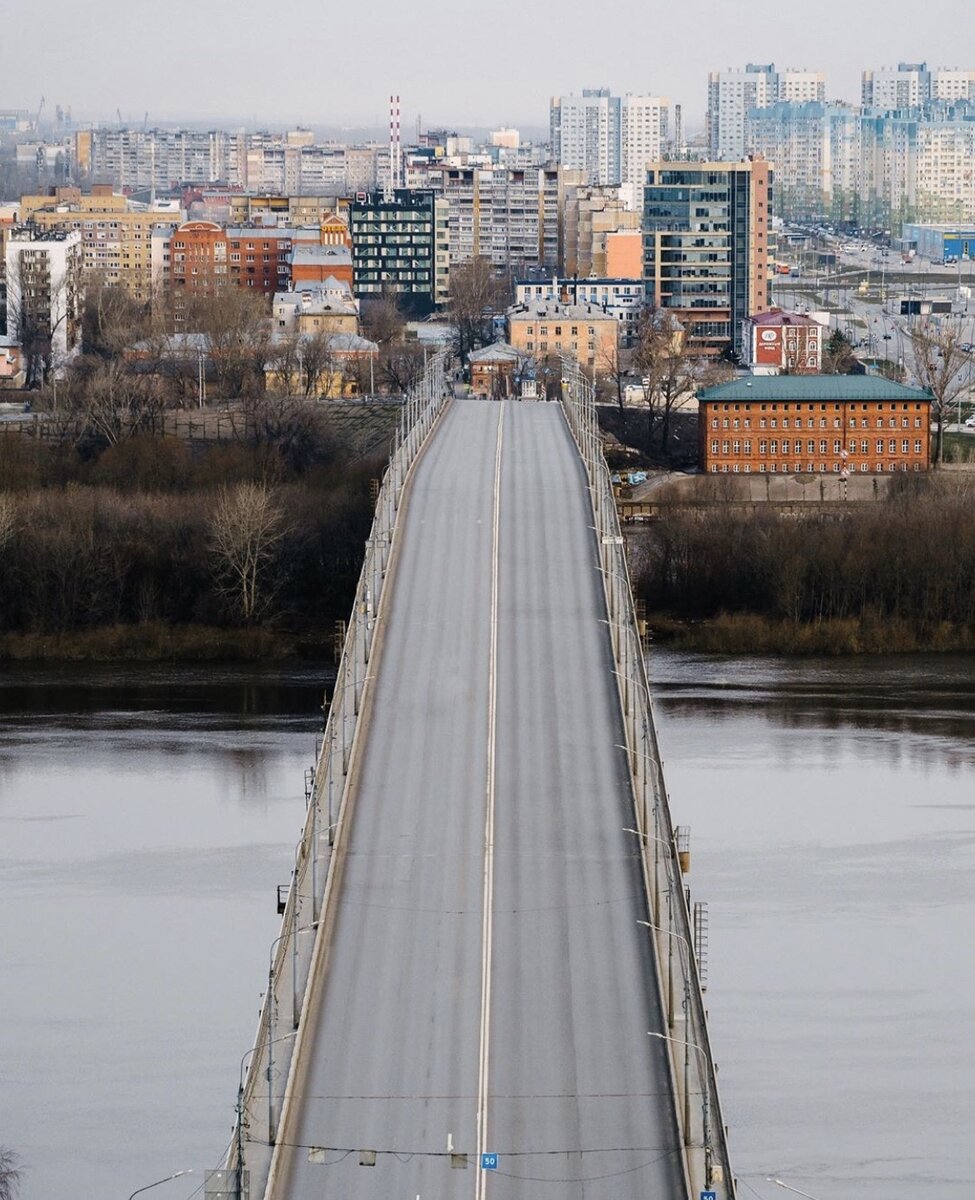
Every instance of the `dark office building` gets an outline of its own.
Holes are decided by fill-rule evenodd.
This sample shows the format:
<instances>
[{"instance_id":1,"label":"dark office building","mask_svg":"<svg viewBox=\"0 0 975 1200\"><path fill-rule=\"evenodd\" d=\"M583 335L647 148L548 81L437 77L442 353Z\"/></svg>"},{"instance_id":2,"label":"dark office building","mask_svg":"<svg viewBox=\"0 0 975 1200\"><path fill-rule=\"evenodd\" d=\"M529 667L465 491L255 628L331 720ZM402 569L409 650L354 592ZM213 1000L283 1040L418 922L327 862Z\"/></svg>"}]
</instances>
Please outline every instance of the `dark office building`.
<instances>
[{"instance_id":1,"label":"dark office building","mask_svg":"<svg viewBox=\"0 0 975 1200\"><path fill-rule=\"evenodd\" d=\"M348 206L353 258L353 291L361 299L377 298L384 294L395 294L404 308L414 315L422 316L433 310L438 301L438 206L433 191L397 189L389 200L380 192L357 196Z\"/></svg>"}]
</instances>

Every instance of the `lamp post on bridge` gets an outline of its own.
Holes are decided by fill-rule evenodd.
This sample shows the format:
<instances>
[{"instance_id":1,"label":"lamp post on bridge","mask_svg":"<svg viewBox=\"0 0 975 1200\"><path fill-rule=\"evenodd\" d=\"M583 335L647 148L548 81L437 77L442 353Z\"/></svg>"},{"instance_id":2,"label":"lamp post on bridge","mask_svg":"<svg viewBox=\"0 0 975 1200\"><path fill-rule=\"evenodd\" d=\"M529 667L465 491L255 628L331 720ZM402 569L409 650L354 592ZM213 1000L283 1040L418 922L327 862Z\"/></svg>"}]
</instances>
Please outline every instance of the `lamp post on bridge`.
<instances>
[{"instance_id":1,"label":"lamp post on bridge","mask_svg":"<svg viewBox=\"0 0 975 1200\"><path fill-rule=\"evenodd\" d=\"M192 1169L185 1169L159 1180L139 1188L130 1195L128 1200L133 1200L134 1197L143 1192L147 1191L160 1185L185 1175L192 1173Z\"/></svg>"},{"instance_id":2,"label":"lamp post on bridge","mask_svg":"<svg viewBox=\"0 0 975 1200\"><path fill-rule=\"evenodd\" d=\"M668 957L670 980L670 1012L669 1028L673 1029L673 938L683 943L689 956L693 954L692 946L683 935L654 924L640 920L636 923L664 934L670 938ZM684 1105L685 1145L690 1145L689 1049L693 1043L684 1042L685 1047L684 1058ZM683 973L684 1011L684 1028L686 1034L690 1028L690 961Z\"/></svg>"},{"instance_id":3,"label":"lamp post on bridge","mask_svg":"<svg viewBox=\"0 0 975 1200\"><path fill-rule=\"evenodd\" d=\"M817 1200L817 1198L786 1183L777 1177L768 1176L767 1181L803 1197L807 1200Z\"/></svg>"},{"instance_id":4,"label":"lamp post on bridge","mask_svg":"<svg viewBox=\"0 0 975 1200\"><path fill-rule=\"evenodd\" d=\"M269 1038L267 1044L268 1122L268 1140L271 1145L275 1144L272 1077L273 1071L273 1045L296 1034L298 1023L296 1012L296 981L297 937L301 933L316 929L319 923L316 921L306 926L296 927L278 936L271 944L269 960L268 985L268 1028ZM290 933L292 937L293 1028L288 1034L275 1038L274 1033L276 1000L275 987L274 953L276 948ZM296 912L296 893L291 911Z\"/></svg>"},{"instance_id":5,"label":"lamp post on bridge","mask_svg":"<svg viewBox=\"0 0 975 1200\"><path fill-rule=\"evenodd\" d=\"M711 1163L712 1155L710 1129L710 1113L708 1088L705 1081L702 1085L702 1139L705 1163L705 1186L710 1188L712 1172L712 1167ZM660 1032L648 1031L648 1036L662 1040L685 1045L685 1054L688 1049L693 1049L701 1055L704 1062L704 1071L707 1072L708 1059L705 1050L697 1044L684 1039L676 1038ZM685 1128L685 1145L687 1145L686 1134Z\"/></svg>"}]
</instances>

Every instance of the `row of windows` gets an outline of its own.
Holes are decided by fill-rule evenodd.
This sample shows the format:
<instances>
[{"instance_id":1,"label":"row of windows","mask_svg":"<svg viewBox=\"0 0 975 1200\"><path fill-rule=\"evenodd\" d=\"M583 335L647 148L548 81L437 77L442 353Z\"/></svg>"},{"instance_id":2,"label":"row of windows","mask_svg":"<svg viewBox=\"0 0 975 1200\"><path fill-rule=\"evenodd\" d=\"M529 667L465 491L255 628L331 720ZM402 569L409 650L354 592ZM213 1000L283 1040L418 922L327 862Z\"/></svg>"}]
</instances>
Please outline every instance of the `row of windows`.
<instances>
[{"instance_id":1,"label":"row of windows","mask_svg":"<svg viewBox=\"0 0 975 1200\"><path fill-rule=\"evenodd\" d=\"M720 418L720 428L752 429L751 417ZM779 428L779 418L760 417L757 426L762 429L768 428L775 429ZM870 428L869 418L849 418L849 428L854 429L858 428L858 419L862 429ZM911 418L903 415L900 419L900 427L906 429L911 427ZM894 429L898 427L897 418L889 417L886 421L886 428ZM803 418L791 418L793 423L792 427L798 430L803 428ZM885 418L878 416L875 420L875 428L885 429ZM840 417L833 417L831 426L837 430L843 426ZM921 416L914 416L913 421L913 428L922 428L923 422ZM809 416L806 420L806 428L811 429L816 427L815 418ZM827 417L819 417L817 426L822 429L827 428ZM781 422L781 429L790 429L790 418L784 417ZM719 429L719 418L713 416L710 428Z\"/></svg>"},{"instance_id":2,"label":"row of windows","mask_svg":"<svg viewBox=\"0 0 975 1200\"><path fill-rule=\"evenodd\" d=\"M712 439L710 444L711 454L752 455L752 441L747 439L743 441L733 441ZM776 439L758 441L758 451L760 455L776 455L780 453L780 442ZM792 452L792 442L788 439L781 439L781 453L786 455ZM887 443L887 454L897 454L897 439L889 439ZM910 439L902 439L900 445L900 454L910 454ZM868 439L861 439L859 443L859 453L866 454L870 452ZM832 444L832 454L842 454L842 442L836 438ZM885 443L883 439L875 439L875 453L883 455ZM816 452L816 441L811 439L806 442L806 452L812 454ZM857 439L850 439L847 446L848 453L857 453ZM918 439L913 442L914 454L921 454L923 450L922 440ZM827 453L828 440L822 439L818 442L819 454ZM795 439L795 453L802 453L802 439Z\"/></svg>"},{"instance_id":3,"label":"row of windows","mask_svg":"<svg viewBox=\"0 0 975 1200\"><path fill-rule=\"evenodd\" d=\"M790 465L787 461L780 464L772 463L767 465L763 463L758 465L758 473L807 474L817 473L817 465L812 462L807 462L804 468L800 461ZM711 464L710 473L752 473L751 464L740 465L736 463L731 465L727 464ZM906 462L885 464L877 461L873 466L873 472L880 474L886 473L906 472L909 466ZM859 465L860 472L865 474L871 471L871 465L866 461ZM821 461L818 465L818 473L823 474L827 473L828 465ZM840 474L842 469L839 463L834 462L831 468L833 474ZM911 468L917 473L920 469L920 463L914 462ZM856 464L850 464L847 471L856 471Z\"/></svg>"}]
</instances>

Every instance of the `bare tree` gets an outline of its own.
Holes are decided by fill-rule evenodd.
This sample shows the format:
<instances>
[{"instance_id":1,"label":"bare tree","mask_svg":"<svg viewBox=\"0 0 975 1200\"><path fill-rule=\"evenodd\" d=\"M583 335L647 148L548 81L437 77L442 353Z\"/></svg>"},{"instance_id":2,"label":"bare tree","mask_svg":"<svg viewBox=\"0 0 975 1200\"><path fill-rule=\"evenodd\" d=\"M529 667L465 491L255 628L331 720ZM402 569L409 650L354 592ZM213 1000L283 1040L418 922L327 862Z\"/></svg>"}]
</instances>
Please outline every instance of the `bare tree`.
<instances>
[{"instance_id":1,"label":"bare tree","mask_svg":"<svg viewBox=\"0 0 975 1200\"><path fill-rule=\"evenodd\" d=\"M497 275L488 257L480 256L451 268L450 278L450 300L449 311L457 331L457 353L462 363L470 351L490 341L492 316L505 308L508 297L508 290L504 280Z\"/></svg>"},{"instance_id":2,"label":"bare tree","mask_svg":"<svg viewBox=\"0 0 975 1200\"><path fill-rule=\"evenodd\" d=\"M133 344L150 335L150 320L145 307L134 300L124 289L106 284L97 274L89 277L86 284L82 317L83 342L86 353L112 359Z\"/></svg>"},{"instance_id":3,"label":"bare tree","mask_svg":"<svg viewBox=\"0 0 975 1200\"><path fill-rule=\"evenodd\" d=\"M268 608L274 591L269 575L276 548L285 534L284 515L268 483L241 483L219 492L210 520L210 543L215 559L216 572L224 595L233 610L248 624Z\"/></svg>"},{"instance_id":4,"label":"bare tree","mask_svg":"<svg viewBox=\"0 0 975 1200\"><path fill-rule=\"evenodd\" d=\"M314 395L327 397L333 394L336 384L341 391L341 375L336 366L333 336L329 331L320 330L302 338L299 346L300 356L300 379L302 392L306 397Z\"/></svg>"},{"instance_id":5,"label":"bare tree","mask_svg":"<svg viewBox=\"0 0 975 1200\"><path fill-rule=\"evenodd\" d=\"M961 347L962 342L957 322L944 322L940 325L925 321L911 328L909 335L917 380L932 393L931 414L938 424L932 461L936 465L943 461L945 427L949 423L951 406L971 383L971 358Z\"/></svg>"},{"instance_id":6,"label":"bare tree","mask_svg":"<svg viewBox=\"0 0 975 1200\"><path fill-rule=\"evenodd\" d=\"M361 324L363 335L376 343L381 347L397 343L402 340L406 320L394 293L386 293L374 299L366 299L361 302Z\"/></svg>"},{"instance_id":7,"label":"bare tree","mask_svg":"<svg viewBox=\"0 0 975 1200\"><path fill-rule=\"evenodd\" d=\"M12 1151L0 1145L0 1200L15 1200L22 1176L19 1157Z\"/></svg>"},{"instance_id":8,"label":"bare tree","mask_svg":"<svg viewBox=\"0 0 975 1200\"><path fill-rule=\"evenodd\" d=\"M263 296L234 286L226 286L209 295L202 294L193 298L187 307L185 321L186 328L206 336L219 389L226 398L263 391L265 366L273 354L268 306Z\"/></svg>"},{"instance_id":9,"label":"bare tree","mask_svg":"<svg viewBox=\"0 0 975 1200\"><path fill-rule=\"evenodd\" d=\"M425 366L425 356L423 347L417 341L388 346L380 353L379 368L381 377L391 392L404 393L416 385L422 377Z\"/></svg>"},{"instance_id":10,"label":"bare tree","mask_svg":"<svg viewBox=\"0 0 975 1200\"><path fill-rule=\"evenodd\" d=\"M64 391L64 412L73 415L79 434L93 433L112 446L137 434L153 434L161 432L162 415L165 407L165 398L152 375L136 374L122 359L97 363L92 369L73 372Z\"/></svg>"},{"instance_id":11,"label":"bare tree","mask_svg":"<svg viewBox=\"0 0 975 1200\"><path fill-rule=\"evenodd\" d=\"M659 448L666 457L669 450L671 427L674 414L692 400L697 389L716 383L730 372L725 366L693 353L680 325L672 315L662 309L647 310L639 322L631 361L634 370L640 378L648 414L647 435L647 450L652 451L655 435L659 434Z\"/></svg>"}]
</instances>

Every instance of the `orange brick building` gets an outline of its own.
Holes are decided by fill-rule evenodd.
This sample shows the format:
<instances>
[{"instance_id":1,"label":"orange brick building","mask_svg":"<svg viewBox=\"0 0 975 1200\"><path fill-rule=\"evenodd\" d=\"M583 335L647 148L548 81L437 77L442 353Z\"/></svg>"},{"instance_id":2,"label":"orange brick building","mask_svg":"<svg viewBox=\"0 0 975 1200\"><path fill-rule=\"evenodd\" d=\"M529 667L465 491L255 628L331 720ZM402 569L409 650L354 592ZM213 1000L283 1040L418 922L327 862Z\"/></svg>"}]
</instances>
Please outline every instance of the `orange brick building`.
<instances>
[{"instance_id":1,"label":"orange brick building","mask_svg":"<svg viewBox=\"0 0 975 1200\"><path fill-rule=\"evenodd\" d=\"M900 471L926 471L930 463L930 393L872 376L752 376L698 392L700 464L706 473L837 474L882 474Z\"/></svg>"},{"instance_id":2,"label":"orange brick building","mask_svg":"<svg viewBox=\"0 0 975 1200\"><path fill-rule=\"evenodd\" d=\"M226 231L218 224L206 221L191 221L183 224L174 230L171 241L170 279L175 290L181 289L204 295L212 294L228 282L228 259Z\"/></svg>"}]
</instances>

